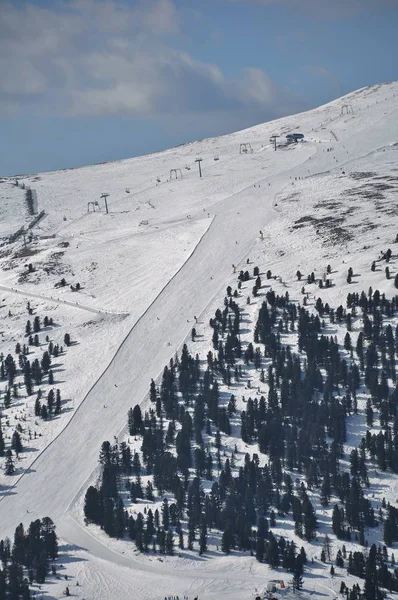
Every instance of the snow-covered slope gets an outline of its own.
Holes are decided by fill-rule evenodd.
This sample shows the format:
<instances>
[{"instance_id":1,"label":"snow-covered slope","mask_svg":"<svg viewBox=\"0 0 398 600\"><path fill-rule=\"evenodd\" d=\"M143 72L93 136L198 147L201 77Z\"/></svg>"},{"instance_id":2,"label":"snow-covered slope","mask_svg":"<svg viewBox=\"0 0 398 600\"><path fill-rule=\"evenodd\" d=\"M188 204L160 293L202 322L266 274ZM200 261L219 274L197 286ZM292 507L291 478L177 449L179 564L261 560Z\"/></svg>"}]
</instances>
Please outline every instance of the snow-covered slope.
<instances>
[{"instance_id":1,"label":"snow-covered slope","mask_svg":"<svg viewBox=\"0 0 398 600\"><path fill-rule=\"evenodd\" d=\"M34 236L27 253L21 251L22 240L0 247L3 339L0 349L6 355L23 336L26 318L22 298L30 299L36 310L53 312L81 345L69 348L63 360L64 383L58 383L65 397L73 395L73 410L64 413L55 425L42 426L44 443L22 457L23 461L15 488L6 490L0 502L0 537L10 535L23 518L30 520L48 514L55 521L61 538L80 548L77 553L81 560L74 572L86 585L85 592L103 598L112 597L116 578L119 598L152 598L194 590L203 597L240 598L271 575L249 558L220 557L213 561L193 561L183 567L176 559L163 565L156 560L132 560L86 530L76 516L76 507L96 466L100 442L118 436L124 428L127 410L136 403L145 402L150 377L156 377L190 332L194 315L206 323L232 279L232 264L242 269L248 255L264 270L270 267L296 295L300 290L293 282L298 268L307 273L329 261L340 274L341 285L322 294L337 306L347 296L344 261L356 253L350 264L359 271L395 238L396 191L394 171L398 154L398 83L368 87L313 111L275 121L223 137L196 142L158 154L120 162L29 176L19 180L37 192L38 209L46 211L45 217L32 229ZM24 207L24 194L8 179L0 184L2 223L0 234L4 237L29 222ZM274 150L268 138L277 133L282 137L295 130L305 134L305 142ZM62 276L71 284L81 283L81 292L72 291L69 286L53 288ZM24 419L32 419L33 403L22 404L7 411L25 410ZM366 276L355 284L361 290L375 284ZM87 212L88 202L99 201L102 211ZM254 153L239 154L240 144L251 144ZM182 179L170 180L170 169L181 169ZM105 214L101 193L108 192L109 215ZM199 179L195 158L202 158L203 178ZM162 582L164 593L150 592ZM384 279L377 282L380 290L389 285ZM33 273L26 273L27 262L33 263ZM380 190L388 177L391 188ZM367 172L366 180L354 175ZM393 293L391 281L387 291Z\"/></svg>"}]
</instances>

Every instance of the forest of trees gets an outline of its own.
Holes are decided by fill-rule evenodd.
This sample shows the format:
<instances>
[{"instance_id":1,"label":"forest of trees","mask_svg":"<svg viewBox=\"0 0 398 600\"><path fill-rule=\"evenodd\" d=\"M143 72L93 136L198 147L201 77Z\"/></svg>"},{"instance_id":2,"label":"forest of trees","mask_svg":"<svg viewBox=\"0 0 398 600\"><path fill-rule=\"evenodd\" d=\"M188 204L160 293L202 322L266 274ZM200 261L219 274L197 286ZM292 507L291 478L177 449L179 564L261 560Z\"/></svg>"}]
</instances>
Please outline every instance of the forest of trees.
<instances>
[{"instance_id":1,"label":"forest of trees","mask_svg":"<svg viewBox=\"0 0 398 600\"><path fill-rule=\"evenodd\" d=\"M31 522L26 531L22 523L15 529L14 539L12 543L8 538L0 540L0 600L27 600L32 597L28 586L35 582L42 585L45 581L50 569L50 562L56 560L58 553L58 544L54 522L48 517ZM55 566L51 565L51 571L55 574Z\"/></svg>"},{"instance_id":2,"label":"forest of trees","mask_svg":"<svg viewBox=\"0 0 398 600\"><path fill-rule=\"evenodd\" d=\"M389 300L377 290L348 295L346 307L332 308L318 297L314 312L290 300L287 292L281 297L271 290L266 292L253 329L253 341L241 346L240 331L243 311L236 302L237 292L228 287L223 308L218 309L210 321L213 349L207 353L205 369L197 355L191 355L187 346L164 369L159 388L152 379L149 394L152 406L143 416L137 404L128 414L129 435L141 440L140 451L132 454L128 443L102 445L100 456L102 474L100 486L90 487L86 494L85 511L86 521L100 525L110 536L132 538L140 551L157 551L173 554L175 545L184 548L184 531L188 549L206 552L209 530L220 531L221 551L246 550L273 567L280 565L293 573L298 583L305 564L304 550L299 550L287 540L273 534L278 518L288 515L293 519L295 534L309 542L317 536L317 518L311 498L315 493L324 507L333 506L332 529L338 539L358 541L366 546L366 531L383 521L394 524L391 535L385 533L385 543L391 544L398 534L396 513L389 507L376 513L367 495L369 483L368 464L396 472L398 467L398 419L395 357L398 350L398 327L390 324L398 309L397 297ZM358 414L358 395L362 387L367 393L366 419L370 428L377 416L383 431L375 435L369 431L349 457L349 469L345 468L343 447L347 439L347 417ZM153 500L172 495L174 501L163 499L161 511L148 509L135 518L125 510L123 498L127 493L133 503L140 499ZM230 449L223 438L232 434L248 444L256 444L257 453L247 454L237 468L239 451ZM220 384L228 386L236 382L245 387L244 410L237 410L237 397L220 393ZM380 566L390 574L373 578L377 590L387 582L391 589L397 589L398 574ZM259 373L260 381L267 384L267 393L260 395L250 387L253 368ZM335 324L346 330L344 344L340 346L336 336L326 333ZM257 295L262 286L259 270L255 268L252 295ZM240 272L237 288L252 278L248 272ZM296 353L287 342L293 334L298 342ZM204 493L202 480L211 482L211 493ZM146 486L142 486L141 475L152 475ZM355 345L351 338L354 324L358 333Z\"/></svg>"},{"instance_id":3,"label":"forest of trees","mask_svg":"<svg viewBox=\"0 0 398 600\"><path fill-rule=\"evenodd\" d=\"M54 374L52 369L53 359L57 358L64 353L64 348L50 340L48 333L54 325L53 320L46 315L41 319L39 315L35 315L33 319L28 319L25 328L25 337L27 343L16 342L15 353L0 354L0 383L4 382L5 386L0 392L0 400L4 408L8 409L14 402L18 402L23 395L29 397L35 394L34 416L45 420L50 419L60 414L62 410L62 401L60 388L51 387L44 392L42 386L54 386ZM15 471L15 458L24 450L22 436L24 429L29 439L37 438L37 431L25 428L21 423L17 423L11 435L11 443L7 448L5 442L4 423L0 417L0 457L5 457L5 475L12 475ZM41 356L30 360L29 357L32 352L32 347L40 348ZM29 315L34 314L29 301L26 308ZM68 343L66 345L70 344L70 334L65 334ZM39 338L40 333L44 333L44 340Z\"/></svg>"}]
</instances>

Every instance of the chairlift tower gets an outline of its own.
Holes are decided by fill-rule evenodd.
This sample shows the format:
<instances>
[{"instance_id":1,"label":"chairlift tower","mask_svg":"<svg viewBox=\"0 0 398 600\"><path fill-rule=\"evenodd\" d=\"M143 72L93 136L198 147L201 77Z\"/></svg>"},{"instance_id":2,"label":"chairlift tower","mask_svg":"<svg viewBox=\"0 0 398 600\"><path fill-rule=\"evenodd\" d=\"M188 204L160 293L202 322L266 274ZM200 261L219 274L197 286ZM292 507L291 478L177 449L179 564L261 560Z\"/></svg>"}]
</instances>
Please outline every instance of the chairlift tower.
<instances>
[{"instance_id":1,"label":"chairlift tower","mask_svg":"<svg viewBox=\"0 0 398 600\"><path fill-rule=\"evenodd\" d=\"M105 203L106 213L107 214L109 214L107 201L107 197L109 197L109 194L107 193L103 193L101 196L101 198L103 198Z\"/></svg>"},{"instance_id":2,"label":"chairlift tower","mask_svg":"<svg viewBox=\"0 0 398 600\"><path fill-rule=\"evenodd\" d=\"M198 163L199 171L199 175L201 179L202 176L201 163L203 160L202 158L198 158L194 160L196 161L194 162Z\"/></svg>"},{"instance_id":3,"label":"chairlift tower","mask_svg":"<svg viewBox=\"0 0 398 600\"><path fill-rule=\"evenodd\" d=\"M277 138L281 137L277 134L274 135L273 134L270 138L271 143L275 144L274 145L274 149L276 152L277 148Z\"/></svg>"}]
</instances>

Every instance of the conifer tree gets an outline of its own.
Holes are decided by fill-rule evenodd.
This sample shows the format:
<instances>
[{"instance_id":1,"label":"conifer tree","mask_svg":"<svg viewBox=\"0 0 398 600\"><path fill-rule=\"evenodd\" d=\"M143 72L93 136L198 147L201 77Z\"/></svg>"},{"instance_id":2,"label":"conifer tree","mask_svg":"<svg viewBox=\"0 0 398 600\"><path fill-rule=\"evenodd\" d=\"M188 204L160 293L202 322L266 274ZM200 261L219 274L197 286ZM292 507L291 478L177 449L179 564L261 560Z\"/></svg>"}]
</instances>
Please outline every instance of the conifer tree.
<instances>
[{"instance_id":1,"label":"conifer tree","mask_svg":"<svg viewBox=\"0 0 398 600\"><path fill-rule=\"evenodd\" d=\"M266 548L265 555L266 560L272 568L278 568L280 560L279 557L279 548L276 540L273 534L270 532L269 536L269 540Z\"/></svg>"},{"instance_id":2,"label":"conifer tree","mask_svg":"<svg viewBox=\"0 0 398 600\"><path fill-rule=\"evenodd\" d=\"M174 538L173 534L171 530L168 530L166 534L165 547L165 551L167 555L173 556L174 554Z\"/></svg>"},{"instance_id":3,"label":"conifer tree","mask_svg":"<svg viewBox=\"0 0 398 600\"><path fill-rule=\"evenodd\" d=\"M87 523L92 523L101 524L101 503L100 496L97 489L93 486L89 486L85 495L84 508L84 513L85 519Z\"/></svg>"},{"instance_id":4,"label":"conifer tree","mask_svg":"<svg viewBox=\"0 0 398 600\"><path fill-rule=\"evenodd\" d=\"M15 452L17 456L21 453L23 448L20 434L16 429L13 433L11 442L11 446L12 448Z\"/></svg>"},{"instance_id":5,"label":"conifer tree","mask_svg":"<svg viewBox=\"0 0 398 600\"><path fill-rule=\"evenodd\" d=\"M234 547L234 534L232 522L229 519L226 523L222 536L221 541L221 549L223 553L229 554Z\"/></svg>"},{"instance_id":6,"label":"conifer tree","mask_svg":"<svg viewBox=\"0 0 398 600\"><path fill-rule=\"evenodd\" d=\"M34 408L35 416L41 416L41 405L39 397L37 397L35 401L35 406Z\"/></svg>"},{"instance_id":7,"label":"conifer tree","mask_svg":"<svg viewBox=\"0 0 398 600\"><path fill-rule=\"evenodd\" d=\"M2 430L1 425L1 419L0 421L0 457L4 456L5 452L5 444Z\"/></svg>"},{"instance_id":8,"label":"conifer tree","mask_svg":"<svg viewBox=\"0 0 398 600\"><path fill-rule=\"evenodd\" d=\"M5 472L6 475L13 475L15 471L14 463L13 460L12 456L12 452L9 448L6 452Z\"/></svg>"},{"instance_id":9,"label":"conifer tree","mask_svg":"<svg viewBox=\"0 0 398 600\"><path fill-rule=\"evenodd\" d=\"M42 358L41 362L41 366L44 372L45 370L46 374L50 368L51 364L51 359L49 354L48 351L45 351Z\"/></svg>"},{"instance_id":10,"label":"conifer tree","mask_svg":"<svg viewBox=\"0 0 398 600\"><path fill-rule=\"evenodd\" d=\"M207 530L206 519L204 515L202 515L201 520L200 526L199 547L199 555L201 555L207 551Z\"/></svg>"}]
</instances>

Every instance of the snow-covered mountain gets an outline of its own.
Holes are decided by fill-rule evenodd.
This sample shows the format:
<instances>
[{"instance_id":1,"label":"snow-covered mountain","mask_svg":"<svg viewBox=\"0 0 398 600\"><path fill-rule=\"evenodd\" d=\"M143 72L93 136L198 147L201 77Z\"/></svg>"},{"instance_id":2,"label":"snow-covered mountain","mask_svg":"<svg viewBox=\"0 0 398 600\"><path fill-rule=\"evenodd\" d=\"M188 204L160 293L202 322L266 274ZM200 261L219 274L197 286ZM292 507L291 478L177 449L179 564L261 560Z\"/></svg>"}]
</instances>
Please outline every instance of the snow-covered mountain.
<instances>
[{"instance_id":1,"label":"snow-covered mountain","mask_svg":"<svg viewBox=\"0 0 398 600\"><path fill-rule=\"evenodd\" d=\"M333 272L333 288L309 288L308 307L319 297L335 308L346 303L347 293L377 289L391 299L395 294L394 279L398 269L396 245L398 126L398 82L364 88L317 109L226 136L199 141L152 155L118 162L27 176L0 182L0 276L2 332L0 353L16 355L16 343L27 344L26 320L39 316L38 345L30 345L29 362L41 358L49 343L63 345L66 332L74 342L52 360L53 385L44 376L42 387L45 398L51 386L60 390L63 401L61 413L48 421L35 414L36 393L27 397L23 385L3 411L2 427L7 448L18 424L23 445L13 476L4 474L5 459L0 457L0 537L11 536L18 523L49 515L56 524L58 534L69 547L64 562L74 582L73 594L79 597L156 599L171 595L210 598L247 598L276 574L245 552L224 556L213 547L207 560L198 560L197 552L185 553L183 557L165 558L135 554L131 543L110 540L94 526L84 527L81 501L89 484L96 481L99 447L104 440L125 439L127 409L138 404L147 409L150 378L157 378L185 341L204 361L213 344L208 321L223 304L226 286L237 286L237 273L248 264L273 272L272 289L301 303L303 282L297 281L296 270L322 278L329 263ZM305 574L305 588L332 598L339 590L341 580L329 578L329 566L319 562L322 536L326 533L331 511L317 506L320 525L318 545L306 544L306 553L316 561ZM383 498L396 505L398 480L393 474L373 474L370 481L376 507ZM248 323L254 324L268 287L246 305L254 283L243 285L237 299ZM348 418L347 456L365 434L365 396L359 404L359 418ZM380 267L372 271L369 265L391 246L391 280ZM240 456L258 451L256 444L244 446L236 435L225 441L226 451L238 444ZM35 225L25 198L27 187L32 188L36 214L45 211ZM65 585L56 580L46 587L46 597L59 597ZM286 144L286 135L295 131L304 134L303 142ZM290 522L281 518L275 532L289 536ZM253 341L253 329L241 333L243 347ZM243 383L232 392L239 398L249 394ZM7 379L0 381L0 399L6 400ZM346 329L337 327L334 333L342 346ZM22 233L11 243L9 237L25 226L25 241ZM253 374L252 387L261 388L259 374ZM191 330L194 325L200 337L191 344ZM354 269L352 283L347 282L347 267ZM201 158L203 177L199 177L197 158ZM53 318L53 325L43 325L44 317ZM277 152L270 138L277 134ZM351 587L357 578L344 578ZM132 514L144 508L131 505ZM108 215L102 195L107 194ZM373 539L380 542L380 527ZM16 382L25 380L20 372Z\"/></svg>"}]
</instances>

